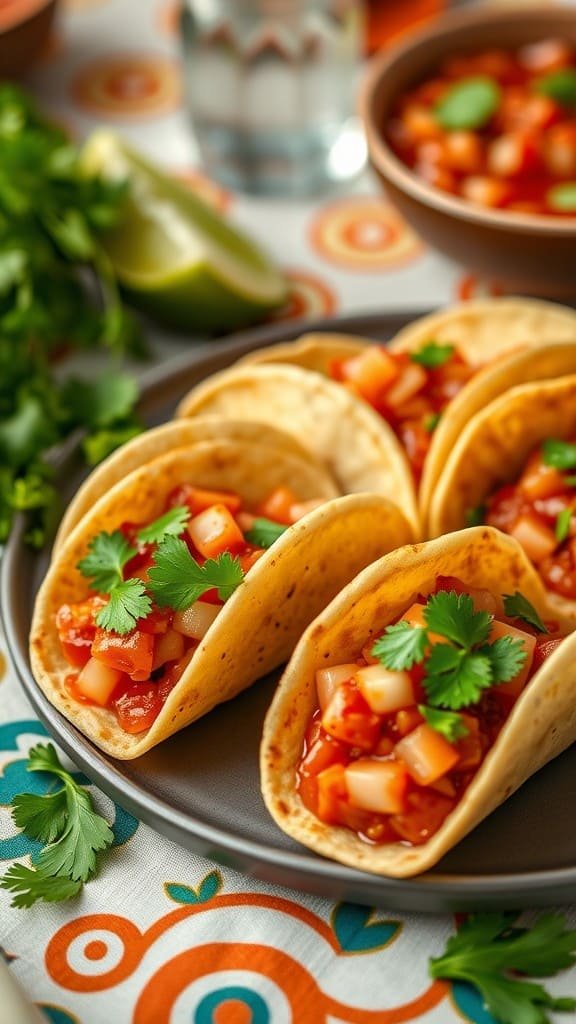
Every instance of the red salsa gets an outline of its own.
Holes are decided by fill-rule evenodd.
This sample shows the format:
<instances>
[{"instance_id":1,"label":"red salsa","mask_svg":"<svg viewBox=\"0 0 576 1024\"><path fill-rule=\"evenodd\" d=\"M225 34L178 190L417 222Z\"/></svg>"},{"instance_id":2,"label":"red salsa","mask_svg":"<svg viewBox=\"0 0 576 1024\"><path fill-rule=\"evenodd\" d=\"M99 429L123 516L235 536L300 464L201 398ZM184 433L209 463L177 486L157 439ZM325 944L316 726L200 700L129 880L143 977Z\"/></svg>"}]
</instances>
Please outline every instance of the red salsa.
<instances>
[{"instance_id":1,"label":"red salsa","mask_svg":"<svg viewBox=\"0 0 576 1024\"><path fill-rule=\"evenodd\" d=\"M481 512L485 522L515 537L537 569L547 588L568 599L576 600L576 475L576 444L550 439L532 453L519 479L514 483L503 486L490 496ZM567 469L558 468L563 464Z\"/></svg>"},{"instance_id":2,"label":"red salsa","mask_svg":"<svg viewBox=\"0 0 576 1024\"><path fill-rule=\"evenodd\" d=\"M368 403L389 423L404 447L416 480L420 480L425 459L431 443L433 432L444 409L474 374L475 370L452 345L438 344L431 340L416 353L394 353L382 346L372 345L357 355L344 359L333 361L330 375Z\"/></svg>"},{"instance_id":3,"label":"red salsa","mask_svg":"<svg viewBox=\"0 0 576 1024\"><path fill-rule=\"evenodd\" d=\"M162 516L152 524L126 522L113 534L99 534L88 546L90 555L77 566L84 576L93 578L92 588L98 593L80 602L61 605L56 615L56 625L63 654L71 669L65 685L74 699L107 708L115 714L120 726L128 733L139 733L149 729L224 604L218 588L218 559L232 555L236 587L281 531L321 503L318 499L301 503L288 487L278 487L253 511L244 510L242 499L235 493L206 491L184 483L170 495ZM216 585L208 584L198 598L182 608L182 602L154 599L153 570L157 571L167 517L170 522L168 542L178 540L187 565L193 566L193 573L211 567ZM127 604L113 615L112 604L128 581L135 587L136 605ZM112 574L118 565L116 587L110 584L110 560L106 558L112 548ZM144 612L139 618L138 603Z\"/></svg>"},{"instance_id":4,"label":"red salsa","mask_svg":"<svg viewBox=\"0 0 576 1024\"><path fill-rule=\"evenodd\" d=\"M350 828L367 842L421 844L434 835L460 800L498 736L515 703L534 672L563 640L559 633L541 632L523 619L506 615L502 598L484 590L467 587L455 577L439 577L435 597L419 597L403 616L379 638L373 636L355 660L316 671L318 707L309 724L298 769L298 791L305 806L323 823ZM470 650L489 661L494 645L507 656L515 649L504 680L484 687L467 702L446 688L446 700L452 699L452 711L447 709L430 683L433 652L442 645L442 654L465 650L427 624L434 621L431 609L439 593L453 606L455 619L461 614L476 632ZM406 656L406 667L396 670L386 666L386 659L402 657L394 643L398 637L403 645L410 631L415 661ZM470 679L462 677L461 686L470 688ZM383 637L393 647L382 646ZM469 602L467 613L460 602ZM438 618L439 605L432 610ZM425 639L419 649L423 628Z\"/></svg>"},{"instance_id":5,"label":"red salsa","mask_svg":"<svg viewBox=\"0 0 576 1024\"><path fill-rule=\"evenodd\" d=\"M401 96L386 127L387 137L397 156L429 184L478 205L524 213L563 216L576 216L576 50L564 39L548 39L510 51L496 48L472 54L457 55L444 60L435 74Z\"/></svg>"}]
</instances>

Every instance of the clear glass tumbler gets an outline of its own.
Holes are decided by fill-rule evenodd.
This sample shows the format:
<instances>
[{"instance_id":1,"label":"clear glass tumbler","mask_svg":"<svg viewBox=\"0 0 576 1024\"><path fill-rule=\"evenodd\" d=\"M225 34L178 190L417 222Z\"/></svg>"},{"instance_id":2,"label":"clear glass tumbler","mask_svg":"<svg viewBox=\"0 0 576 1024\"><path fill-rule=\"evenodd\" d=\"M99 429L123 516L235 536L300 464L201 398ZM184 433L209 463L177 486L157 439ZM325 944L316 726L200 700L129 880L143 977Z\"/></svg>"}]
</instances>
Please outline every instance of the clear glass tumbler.
<instances>
[{"instance_id":1,"label":"clear glass tumbler","mask_svg":"<svg viewBox=\"0 0 576 1024\"><path fill-rule=\"evenodd\" d=\"M185 0L182 10L182 32L187 100L200 153L208 173L227 187L260 194L293 196L321 192L328 184L345 181L357 174L365 162L365 142L355 111L357 79L362 43L362 4L356 0Z\"/></svg>"}]
</instances>

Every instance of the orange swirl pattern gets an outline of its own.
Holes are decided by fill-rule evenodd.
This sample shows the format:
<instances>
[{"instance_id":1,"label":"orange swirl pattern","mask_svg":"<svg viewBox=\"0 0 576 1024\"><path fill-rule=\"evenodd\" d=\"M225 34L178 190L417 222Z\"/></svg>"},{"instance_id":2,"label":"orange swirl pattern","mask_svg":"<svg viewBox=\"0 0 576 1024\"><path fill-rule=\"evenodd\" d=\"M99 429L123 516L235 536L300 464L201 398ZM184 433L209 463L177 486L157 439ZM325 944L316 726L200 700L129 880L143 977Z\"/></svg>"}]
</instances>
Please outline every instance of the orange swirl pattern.
<instances>
[{"instance_id":1,"label":"orange swirl pattern","mask_svg":"<svg viewBox=\"0 0 576 1024\"><path fill-rule=\"evenodd\" d=\"M277 321L296 319L305 317L310 318L328 316L336 312L338 305L337 296L324 280L311 272L294 269L286 269L284 274L288 282L288 300L285 306L276 313L272 315L270 319Z\"/></svg>"},{"instance_id":2,"label":"orange swirl pattern","mask_svg":"<svg viewBox=\"0 0 576 1024\"><path fill-rule=\"evenodd\" d=\"M351 197L331 204L323 208L312 220L309 231L310 242L319 255L328 262L348 270L368 272L396 269L417 258L423 251L423 244L392 206L383 200L371 197Z\"/></svg>"},{"instance_id":3,"label":"orange swirl pattern","mask_svg":"<svg viewBox=\"0 0 576 1024\"><path fill-rule=\"evenodd\" d=\"M74 79L72 85L73 100L88 113L109 118L135 119L165 115L175 109L181 101L181 82L178 66L172 61L160 55L127 53L97 59L84 66Z\"/></svg>"}]
</instances>

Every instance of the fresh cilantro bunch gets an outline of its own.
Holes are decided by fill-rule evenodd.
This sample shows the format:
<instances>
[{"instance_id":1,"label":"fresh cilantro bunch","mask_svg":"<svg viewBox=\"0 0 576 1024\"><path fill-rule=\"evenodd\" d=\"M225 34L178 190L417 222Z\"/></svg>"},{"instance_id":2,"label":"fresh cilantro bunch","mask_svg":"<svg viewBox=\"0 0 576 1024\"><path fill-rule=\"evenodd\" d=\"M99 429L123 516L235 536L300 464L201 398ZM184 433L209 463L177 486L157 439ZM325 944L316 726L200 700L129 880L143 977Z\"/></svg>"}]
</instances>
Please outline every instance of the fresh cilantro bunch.
<instances>
[{"instance_id":1,"label":"fresh cilantro bunch","mask_svg":"<svg viewBox=\"0 0 576 1024\"><path fill-rule=\"evenodd\" d=\"M41 546L53 511L56 494L44 456L48 449L78 425L89 429L84 449L92 465L140 429L132 411L137 396L135 384L122 374L107 375L102 382L60 384L53 371L54 361L62 352L103 346L117 354L142 350L137 324L121 303L112 267L99 241L100 234L121 219L126 188L85 174L80 168L78 152L60 129L42 116L31 99L15 86L0 84L0 543L7 538L15 511L30 512L29 542Z\"/></svg>"},{"instance_id":2,"label":"fresh cilantro bunch","mask_svg":"<svg viewBox=\"0 0 576 1024\"><path fill-rule=\"evenodd\" d=\"M78 564L78 569L90 582L90 587L99 593L109 595L109 600L96 617L96 623L100 628L124 635L135 629L138 619L147 617L152 608L152 600L159 607L169 607L176 611L184 611L211 589L216 589L221 600L227 600L245 578L239 560L226 552L201 564L194 559L184 541L180 539L190 515L190 510L184 506L176 506L137 532L135 540L138 545L157 544L146 585L141 579L134 577L124 580L123 572L125 567L138 553L138 547L132 545L120 530L110 533L102 532L92 539L86 556Z\"/></svg>"},{"instance_id":3,"label":"fresh cilantro bunch","mask_svg":"<svg viewBox=\"0 0 576 1024\"><path fill-rule=\"evenodd\" d=\"M560 970L574 966L576 962L576 930L567 930L565 915L554 913L543 914L528 929L516 926L517 915L513 913L472 914L449 941L443 955L430 961L430 977L464 982L474 986L480 994L487 1009L500 1024L552 1024L548 1012L572 1012L576 1010L576 999L569 997L553 998L543 985L526 980L526 976L545 978L555 976Z\"/></svg>"},{"instance_id":4,"label":"fresh cilantro bunch","mask_svg":"<svg viewBox=\"0 0 576 1024\"><path fill-rule=\"evenodd\" d=\"M55 902L69 899L78 894L83 884L95 875L98 867L98 855L112 844L113 834L106 820L95 811L89 792L75 781L72 775L62 767L53 744L39 744L30 750L27 770L51 773L63 785L42 796L31 793L18 794L12 802L12 815L15 823L31 839L41 842L44 846L31 868L21 865L13 865L0 880L0 886L15 894L11 905L20 908L30 907L38 900Z\"/></svg>"},{"instance_id":5,"label":"fresh cilantro bunch","mask_svg":"<svg viewBox=\"0 0 576 1024\"><path fill-rule=\"evenodd\" d=\"M398 671L410 670L415 664L423 664L424 672L422 682L427 698L427 706L423 705L419 709L430 725L452 741L466 734L466 727L459 710L478 703L484 690L514 678L527 660L522 641L505 635L489 643L493 618L488 612L475 610L472 598L467 594L459 594L454 591L441 591L429 597L423 612L425 626L415 626L404 620L388 627L372 648L372 652L388 669ZM430 638L431 633L441 638L432 642Z\"/></svg>"}]
</instances>

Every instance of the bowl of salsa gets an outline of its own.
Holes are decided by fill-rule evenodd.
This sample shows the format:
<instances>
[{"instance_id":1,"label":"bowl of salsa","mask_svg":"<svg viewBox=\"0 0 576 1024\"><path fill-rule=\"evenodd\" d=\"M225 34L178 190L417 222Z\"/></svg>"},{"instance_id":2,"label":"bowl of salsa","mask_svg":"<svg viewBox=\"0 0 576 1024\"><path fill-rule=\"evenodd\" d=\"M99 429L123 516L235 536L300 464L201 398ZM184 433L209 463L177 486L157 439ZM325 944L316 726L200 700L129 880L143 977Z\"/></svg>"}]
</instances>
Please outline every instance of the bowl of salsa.
<instances>
[{"instance_id":1,"label":"bowl of salsa","mask_svg":"<svg viewBox=\"0 0 576 1024\"><path fill-rule=\"evenodd\" d=\"M362 107L372 163L392 200L421 235L441 252L509 287L554 295L574 291L574 255L576 251L576 20L573 9L553 7L501 9L494 7L450 14L373 60L363 88Z\"/></svg>"}]
</instances>

